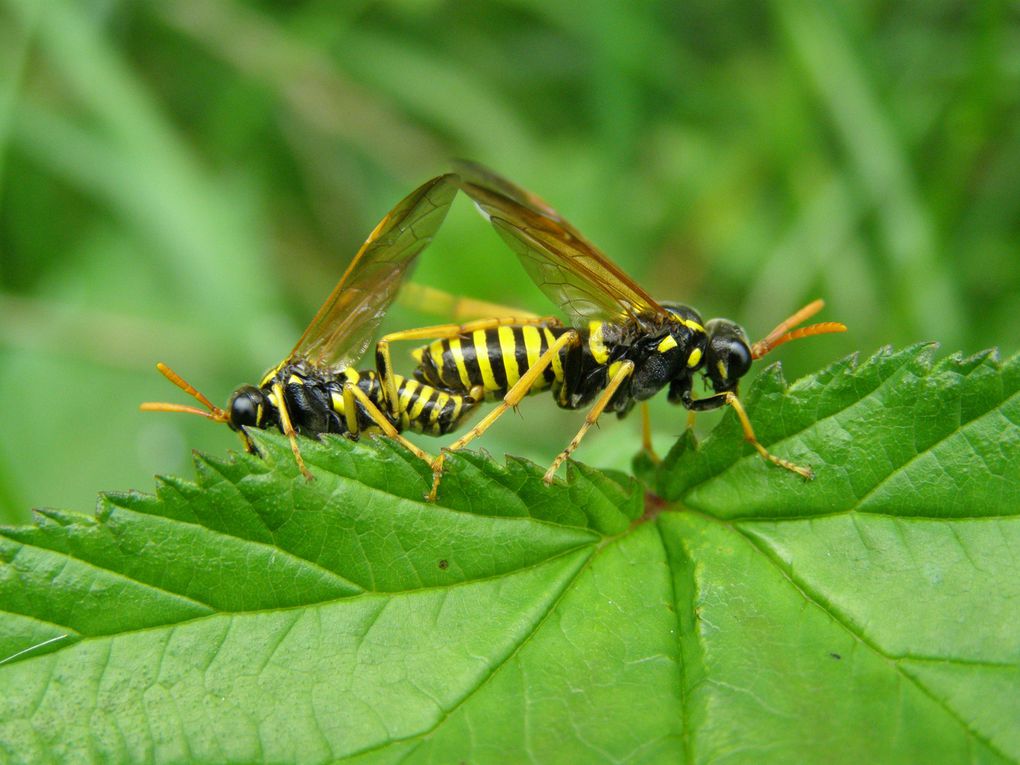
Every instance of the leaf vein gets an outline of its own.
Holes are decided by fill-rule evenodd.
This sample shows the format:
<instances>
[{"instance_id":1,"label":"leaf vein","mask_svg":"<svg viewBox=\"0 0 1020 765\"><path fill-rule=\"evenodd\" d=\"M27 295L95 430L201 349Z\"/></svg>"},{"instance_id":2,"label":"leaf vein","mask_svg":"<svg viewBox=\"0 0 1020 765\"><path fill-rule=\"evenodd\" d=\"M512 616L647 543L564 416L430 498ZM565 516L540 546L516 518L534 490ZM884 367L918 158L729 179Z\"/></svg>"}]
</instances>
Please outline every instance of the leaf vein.
<instances>
[{"instance_id":1,"label":"leaf vein","mask_svg":"<svg viewBox=\"0 0 1020 765\"><path fill-rule=\"evenodd\" d=\"M857 503L850 509L855 509L859 507L872 495L888 482L910 467L913 463L927 454L932 452L940 445L954 436L966 433L969 427L979 423L987 417L998 415L1001 409L1020 397L1020 392L1015 392L1007 398L1001 401L997 405L966 421L959 424L957 428L947 433L899 465L891 469L888 475L877 483L858 499Z\"/></svg>"},{"instance_id":2,"label":"leaf vein","mask_svg":"<svg viewBox=\"0 0 1020 765\"><path fill-rule=\"evenodd\" d=\"M972 738L982 743L1004 760L1009 761L1009 757L996 746L993 742L976 730L942 699L933 694L928 688L914 678L901 664L901 658L889 655L873 642L848 619L846 615L833 608L819 595L810 588L809 584L785 569L775 557L773 551L762 542L737 526L736 529L750 544L804 599L807 604L817 607L857 641L888 662L900 677L905 680L940 708Z\"/></svg>"},{"instance_id":3,"label":"leaf vein","mask_svg":"<svg viewBox=\"0 0 1020 765\"><path fill-rule=\"evenodd\" d=\"M392 739L370 747L349 753L348 757L360 756L384 749L396 743L412 741L417 739L421 742L435 731L459 709L491 681L500 670L516 657L541 629L578 578L588 569L601 550L597 548L581 562L574 573L565 580L559 593L551 601L545 613L537 620L529 631L507 655L489 669L475 686L466 690L461 698L447 710L441 712L434 723L425 729L401 739Z\"/></svg>"}]
</instances>

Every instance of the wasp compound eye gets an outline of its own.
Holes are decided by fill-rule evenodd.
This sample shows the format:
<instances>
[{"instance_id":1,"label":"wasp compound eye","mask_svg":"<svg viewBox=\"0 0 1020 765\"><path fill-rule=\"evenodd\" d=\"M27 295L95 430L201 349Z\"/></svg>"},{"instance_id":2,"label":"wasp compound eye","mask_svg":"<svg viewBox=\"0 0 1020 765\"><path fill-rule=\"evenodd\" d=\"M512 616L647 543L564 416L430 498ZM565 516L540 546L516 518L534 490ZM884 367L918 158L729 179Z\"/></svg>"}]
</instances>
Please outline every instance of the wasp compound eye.
<instances>
[{"instance_id":1,"label":"wasp compound eye","mask_svg":"<svg viewBox=\"0 0 1020 765\"><path fill-rule=\"evenodd\" d=\"M734 322L723 319L714 319L705 324L709 335L709 340L705 366L705 373L708 377L714 390L718 393L735 390L740 379L750 370L752 359L750 347L744 331Z\"/></svg>"},{"instance_id":2,"label":"wasp compound eye","mask_svg":"<svg viewBox=\"0 0 1020 765\"><path fill-rule=\"evenodd\" d=\"M228 405L230 426L235 429L243 427L259 427L265 403L265 397L261 390L252 386L244 386L234 393Z\"/></svg>"}]
</instances>

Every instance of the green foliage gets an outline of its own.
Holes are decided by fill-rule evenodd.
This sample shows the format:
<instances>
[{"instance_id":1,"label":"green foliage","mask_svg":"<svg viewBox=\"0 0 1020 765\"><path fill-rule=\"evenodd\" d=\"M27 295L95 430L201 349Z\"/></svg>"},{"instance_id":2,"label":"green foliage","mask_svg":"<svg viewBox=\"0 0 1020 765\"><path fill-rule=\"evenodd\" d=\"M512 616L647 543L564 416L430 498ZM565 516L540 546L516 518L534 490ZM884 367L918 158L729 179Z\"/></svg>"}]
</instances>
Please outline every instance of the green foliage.
<instances>
[{"instance_id":1,"label":"green foliage","mask_svg":"<svg viewBox=\"0 0 1020 765\"><path fill-rule=\"evenodd\" d=\"M930 348L916 347L838 363L789 387L773 369L748 394L748 410L763 442L781 456L812 463L819 477L810 484L766 464L745 444L731 414L701 446L686 438L647 477L672 504L646 493L636 481L574 465L569 480L545 488L538 466L516 459L502 467L477 454L453 455L436 505L426 504L429 469L390 442L301 441L316 481L301 478L284 437L254 434L265 458L197 459L197 483L163 478L155 495L105 495L95 516L59 511L39 512L35 526L4 528L0 544L0 685L0 752L11 762L92 758L100 761L489 762L1020 762L1020 723L1014 694L1020 680L1020 570L1014 550L1020 542L1020 356L1001 364L990 354L932 362Z\"/></svg>"},{"instance_id":2,"label":"green foliage","mask_svg":"<svg viewBox=\"0 0 1020 765\"><path fill-rule=\"evenodd\" d=\"M24 520L31 505L85 506L98 486L147 487L154 473L186 471L191 447L222 454L233 436L195 418L139 415L135 404L176 395L152 367L165 360L221 405L233 389L282 359L370 230L395 201L457 156L479 159L544 197L657 297L680 300L744 324L754 340L810 298L827 299L826 318L847 322L852 334L781 351L793 378L858 349L936 339L949 348L1018 350L1020 205L1020 70L1015 7L1002 1L657 0L579 5L561 0L468 3L403 0L324 2L0 0L0 389L6 437L0 441L0 521ZM459 202L414 277L434 287L543 312L553 310L488 226ZM556 416L550 405L535 401L520 428L509 422L487 434L486 449L536 458L554 452L576 420L536 430L533 421ZM593 435L580 459L622 469L639 443L637 427L625 425ZM684 419L663 406L655 421L660 444L672 443ZM448 319L394 311L388 329Z\"/></svg>"},{"instance_id":3,"label":"green foliage","mask_svg":"<svg viewBox=\"0 0 1020 765\"><path fill-rule=\"evenodd\" d=\"M859 366L855 358L802 379L788 389L776 365L759 377L747 404L764 407L768 414L757 418L756 433L765 444L782 444L780 455L797 463L817 466L815 481L777 481L745 455L736 418L726 419L692 455L690 438L679 441L655 484L658 494L719 517L757 517L767 515L813 515L851 511L906 516L979 517L1000 515L1003 504L1020 503L1020 462L1012 458L1020 440L1018 406L1012 399L1020 388L1020 364L1015 357L1002 367L993 351L965 358L955 355L933 364L934 346L918 346L898 351L884 349Z\"/></svg>"}]
</instances>

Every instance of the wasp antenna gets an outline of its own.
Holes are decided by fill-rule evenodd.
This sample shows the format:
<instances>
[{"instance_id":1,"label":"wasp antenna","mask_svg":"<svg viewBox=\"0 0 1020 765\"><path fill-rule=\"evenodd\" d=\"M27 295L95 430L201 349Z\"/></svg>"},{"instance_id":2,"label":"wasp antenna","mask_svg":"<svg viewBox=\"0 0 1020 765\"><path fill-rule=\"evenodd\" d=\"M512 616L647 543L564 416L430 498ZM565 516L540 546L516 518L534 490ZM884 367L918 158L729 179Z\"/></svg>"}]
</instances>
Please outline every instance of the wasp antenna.
<instances>
[{"instance_id":1,"label":"wasp antenna","mask_svg":"<svg viewBox=\"0 0 1020 765\"><path fill-rule=\"evenodd\" d=\"M846 331L846 326L836 322L827 322L814 325L794 332L790 331L819 312L825 305L824 300L818 299L806 305L781 322L763 339L752 345L752 358L757 359L766 354L776 347L792 340L813 335Z\"/></svg>"},{"instance_id":2,"label":"wasp antenna","mask_svg":"<svg viewBox=\"0 0 1020 765\"><path fill-rule=\"evenodd\" d=\"M196 408L173 404L155 403L151 402L140 405L143 411L172 411L192 413L201 415L216 421L227 422L229 418L226 412L213 404L208 398L169 367L160 361L156 366L158 371L179 388L193 397L206 407L209 411L205 412Z\"/></svg>"},{"instance_id":3,"label":"wasp antenna","mask_svg":"<svg viewBox=\"0 0 1020 765\"><path fill-rule=\"evenodd\" d=\"M779 337L788 331L799 325L820 311L825 305L823 300L819 299L806 305L781 322L761 341L757 344L772 347L774 339Z\"/></svg>"},{"instance_id":4,"label":"wasp antenna","mask_svg":"<svg viewBox=\"0 0 1020 765\"><path fill-rule=\"evenodd\" d=\"M822 322L788 332L776 337L772 334L764 340L754 344L752 348L752 358L758 359L777 347L790 341L821 334L840 333L847 331L847 327L843 324L838 322Z\"/></svg>"},{"instance_id":5,"label":"wasp antenna","mask_svg":"<svg viewBox=\"0 0 1020 765\"><path fill-rule=\"evenodd\" d=\"M216 414L195 407L173 403L159 402L144 402L139 407L141 411L159 411L189 413L198 415L216 421L226 420Z\"/></svg>"}]
</instances>

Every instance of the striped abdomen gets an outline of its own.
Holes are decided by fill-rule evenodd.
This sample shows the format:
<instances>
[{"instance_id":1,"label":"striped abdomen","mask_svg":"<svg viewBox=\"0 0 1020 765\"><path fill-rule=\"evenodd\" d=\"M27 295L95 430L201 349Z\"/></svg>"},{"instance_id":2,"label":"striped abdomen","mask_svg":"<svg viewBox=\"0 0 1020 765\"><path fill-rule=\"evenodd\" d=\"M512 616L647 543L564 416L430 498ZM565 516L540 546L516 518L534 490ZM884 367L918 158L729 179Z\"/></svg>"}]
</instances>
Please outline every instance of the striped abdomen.
<instances>
[{"instance_id":1,"label":"striped abdomen","mask_svg":"<svg viewBox=\"0 0 1020 765\"><path fill-rule=\"evenodd\" d=\"M426 384L451 391L466 392L477 386L484 388L486 398L490 400L504 395L563 332L568 331L561 327L515 325L476 331L458 337L436 341L415 350L413 354L419 365L414 375ZM538 392L563 381L563 353L555 357L529 392Z\"/></svg>"},{"instance_id":2,"label":"striped abdomen","mask_svg":"<svg viewBox=\"0 0 1020 765\"><path fill-rule=\"evenodd\" d=\"M456 429L479 402L462 393L443 391L418 381L395 375L398 404L398 420L393 423L398 431L410 430L429 435L443 435ZM346 407L343 392L343 382L355 383L384 415L388 416L389 409L385 402L379 378L375 371L358 371L346 369L330 391L333 410L344 420ZM377 431L378 427L359 404L358 409L359 432Z\"/></svg>"}]
</instances>

